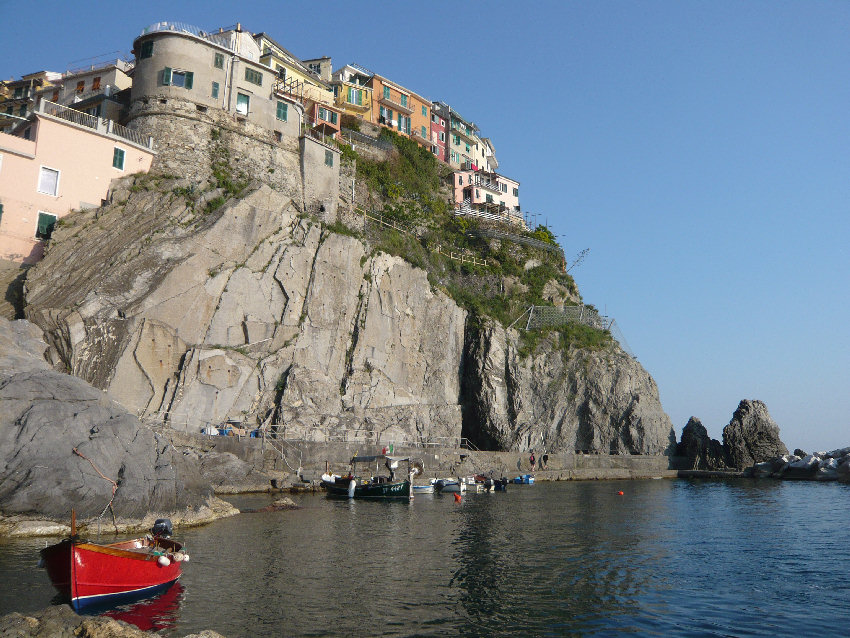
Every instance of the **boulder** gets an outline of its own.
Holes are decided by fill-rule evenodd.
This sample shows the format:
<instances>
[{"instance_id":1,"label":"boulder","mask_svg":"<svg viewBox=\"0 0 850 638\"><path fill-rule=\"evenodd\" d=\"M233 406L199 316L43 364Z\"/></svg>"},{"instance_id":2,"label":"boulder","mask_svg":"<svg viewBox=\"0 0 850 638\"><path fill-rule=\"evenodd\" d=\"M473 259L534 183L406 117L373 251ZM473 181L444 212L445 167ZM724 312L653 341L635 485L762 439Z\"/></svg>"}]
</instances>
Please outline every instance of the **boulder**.
<instances>
[{"instance_id":1,"label":"boulder","mask_svg":"<svg viewBox=\"0 0 850 638\"><path fill-rule=\"evenodd\" d=\"M719 470L727 467L723 446L719 441L710 438L706 429L698 418L692 416L684 428L682 434L681 441L677 446L676 455L688 458L692 469L703 470Z\"/></svg>"},{"instance_id":2,"label":"boulder","mask_svg":"<svg viewBox=\"0 0 850 638\"><path fill-rule=\"evenodd\" d=\"M28 534L40 529L56 531L56 526L46 523L32 524L33 519L66 523L73 507L82 521L105 515L104 524L115 522L122 527L144 526L158 516L169 516L177 522L212 518L212 487L201 478L197 465L178 452L163 438L144 426L121 406L81 379L55 371L38 355L47 349L36 328L27 322L0 319L0 515L8 521L12 520Z\"/></svg>"},{"instance_id":3,"label":"boulder","mask_svg":"<svg viewBox=\"0 0 850 638\"><path fill-rule=\"evenodd\" d=\"M723 443L730 466L740 469L744 469L757 463L788 454L787 448L779 438L779 428L770 416L764 403L757 400L742 400L729 423L723 430Z\"/></svg>"}]
</instances>

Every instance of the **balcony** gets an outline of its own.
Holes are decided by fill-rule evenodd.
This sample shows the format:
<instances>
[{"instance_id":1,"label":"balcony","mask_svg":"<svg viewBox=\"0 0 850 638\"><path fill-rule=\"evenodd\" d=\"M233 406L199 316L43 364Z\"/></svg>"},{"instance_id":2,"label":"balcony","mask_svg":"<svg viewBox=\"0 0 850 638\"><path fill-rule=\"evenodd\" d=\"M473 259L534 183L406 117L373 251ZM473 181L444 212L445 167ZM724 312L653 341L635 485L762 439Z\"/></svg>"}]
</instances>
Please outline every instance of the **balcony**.
<instances>
[{"instance_id":1,"label":"balcony","mask_svg":"<svg viewBox=\"0 0 850 638\"><path fill-rule=\"evenodd\" d=\"M413 109L410 108L392 100L381 95L377 101L382 104L388 108L401 113L408 116L413 113Z\"/></svg>"},{"instance_id":2,"label":"balcony","mask_svg":"<svg viewBox=\"0 0 850 638\"><path fill-rule=\"evenodd\" d=\"M421 132L415 130L410 134L411 138L419 144L425 147L430 149L432 144L431 140L426 137L422 137Z\"/></svg>"},{"instance_id":3,"label":"balcony","mask_svg":"<svg viewBox=\"0 0 850 638\"><path fill-rule=\"evenodd\" d=\"M285 96L294 99L303 104L305 100L304 91L305 86L303 82L290 78L277 78L274 82L272 89L274 94L281 96Z\"/></svg>"},{"instance_id":4,"label":"balcony","mask_svg":"<svg viewBox=\"0 0 850 638\"><path fill-rule=\"evenodd\" d=\"M347 95L340 94L336 97L334 102L335 106L344 111L353 111L363 113L371 109L371 98L367 96L363 101L363 104L358 104L347 101Z\"/></svg>"},{"instance_id":5,"label":"balcony","mask_svg":"<svg viewBox=\"0 0 850 638\"><path fill-rule=\"evenodd\" d=\"M475 187L490 191L497 194L502 195L503 193L500 189L499 184L494 181L485 180L481 179L476 179L474 183Z\"/></svg>"},{"instance_id":6,"label":"balcony","mask_svg":"<svg viewBox=\"0 0 850 638\"><path fill-rule=\"evenodd\" d=\"M464 127L460 126L456 121L452 121L450 129L452 133L457 135L466 141L471 144L477 144L479 139L475 137L471 129Z\"/></svg>"}]
</instances>

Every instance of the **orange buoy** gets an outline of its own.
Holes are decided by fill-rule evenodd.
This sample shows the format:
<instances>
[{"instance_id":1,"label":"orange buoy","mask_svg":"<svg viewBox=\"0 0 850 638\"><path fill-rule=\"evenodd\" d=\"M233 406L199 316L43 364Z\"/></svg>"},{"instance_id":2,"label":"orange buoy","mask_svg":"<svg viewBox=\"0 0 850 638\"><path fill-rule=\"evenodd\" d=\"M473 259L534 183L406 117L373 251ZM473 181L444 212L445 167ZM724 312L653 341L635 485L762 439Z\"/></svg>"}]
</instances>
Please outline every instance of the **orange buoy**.
<instances>
[{"instance_id":1,"label":"orange buoy","mask_svg":"<svg viewBox=\"0 0 850 638\"><path fill-rule=\"evenodd\" d=\"M624 496L624 492L622 491L618 491L618 495L622 496L623 494Z\"/></svg>"},{"instance_id":2,"label":"orange buoy","mask_svg":"<svg viewBox=\"0 0 850 638\"><path fill-rule=\"evenodd\" d=\"M454 493L454 496L455 502L461 502L462 498L460 494L458 493Z\"/></svg>"}]
</instances>

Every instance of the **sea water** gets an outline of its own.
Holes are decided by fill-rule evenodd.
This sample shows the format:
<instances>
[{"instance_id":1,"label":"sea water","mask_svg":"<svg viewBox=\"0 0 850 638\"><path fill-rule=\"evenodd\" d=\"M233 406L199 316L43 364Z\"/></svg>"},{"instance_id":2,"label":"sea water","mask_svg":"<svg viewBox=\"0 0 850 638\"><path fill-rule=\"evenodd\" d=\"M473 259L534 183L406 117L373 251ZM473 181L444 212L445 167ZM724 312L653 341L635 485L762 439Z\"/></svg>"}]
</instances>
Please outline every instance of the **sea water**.
<instances>
[{"instance_id":1,"label":"sea water","mask_svg":"<svg viewBox=\"0 0 850 638\"><path fill-rule=\"evenodd\" d=\"M298 510L244 514L195 529L177 530L191 557L179 586L163 597L113 610L109 614L176 637L209 628L228 636L510 636L612 635L751 636L846 635L850 626L850 581L846 567L850 558L850 485L746 480L722 481L649 480L545 483L509 486L507 493L466 494L459 503L450 495L418 495L413 503L330 500L320 495L297 496ZM44 539L0 542L0 614L43 608L56 599L44 571L35 567ZM269 496L236 498L238 507L260 507L271 502Z\"/></svg>"}]
</instances>

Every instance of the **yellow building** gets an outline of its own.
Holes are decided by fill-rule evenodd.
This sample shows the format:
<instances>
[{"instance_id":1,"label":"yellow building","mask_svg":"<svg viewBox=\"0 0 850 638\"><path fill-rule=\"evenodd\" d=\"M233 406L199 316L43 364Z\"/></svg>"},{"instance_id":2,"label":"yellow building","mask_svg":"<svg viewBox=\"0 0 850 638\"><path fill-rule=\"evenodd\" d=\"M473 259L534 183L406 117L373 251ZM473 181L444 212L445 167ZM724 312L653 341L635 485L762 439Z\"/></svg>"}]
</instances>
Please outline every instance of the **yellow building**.
<instances>
[{"instance_id":1,"label":"yellow building","mask_svg":"<svg viewBox=\"0 0 850 638\"><path fill-rule=\"evenodd\" d=\"M367 70L356 65L347 65L333 73L332 82L334 93L335 106L345 114L370 122L372 121L372 88L366 84L371 80L372 74Z\"/></svg>"},{"instance_id":2,"label":"yellow building","mask_svg":"<svg viewBox=\"0 0 850 638\"><path fill-rule=\"evenodd\" d=\"M319 74L310 69L290 52L264 33L260 33L253 36L261 51L259 62L275 71L277 75L275 90L289 95L303 103L309 101L333 106L334 102L334 94L330 83L322 79Z\"/></svg>"}]
</instances>

